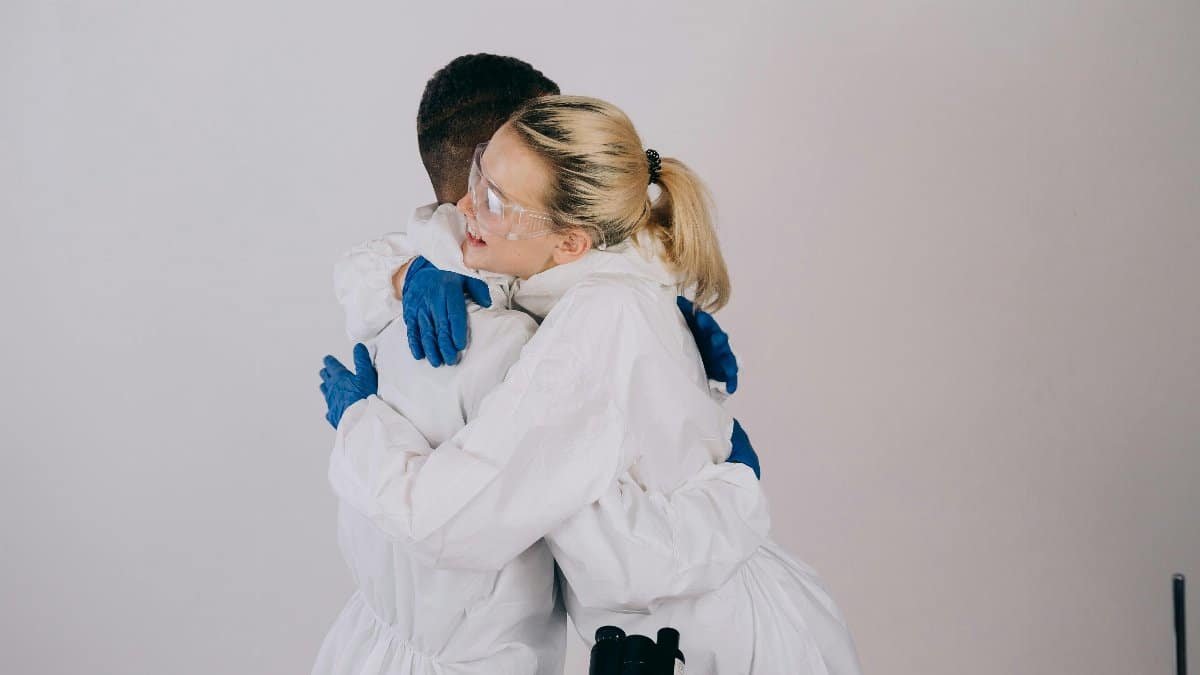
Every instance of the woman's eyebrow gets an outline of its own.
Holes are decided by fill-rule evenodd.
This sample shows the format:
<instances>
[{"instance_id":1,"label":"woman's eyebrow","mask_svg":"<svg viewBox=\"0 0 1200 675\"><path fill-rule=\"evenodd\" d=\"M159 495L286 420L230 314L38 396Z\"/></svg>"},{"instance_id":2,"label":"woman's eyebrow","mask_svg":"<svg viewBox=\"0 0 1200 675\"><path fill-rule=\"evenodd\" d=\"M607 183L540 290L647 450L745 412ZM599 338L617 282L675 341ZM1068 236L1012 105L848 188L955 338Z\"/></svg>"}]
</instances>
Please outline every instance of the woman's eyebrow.
<instances>
[{"instance_id":1,"label":"woman's eyebrow","mask_svg":"<svg viewBox=\"0 0 1200 675\"><path fill-rule=\"evenodd\" d=\"M509 199L505 193L499 185L498 185L488 177L487 178L486 173L484 177L490 187L496 191L503 199Z\"/></svg>"},{"instance_id":2,"label":"woman's eyebrow","mask_svg":"<svg viewBox=\"0 0 1200 675\"><path fill-rule=\"evenodd\" d=\"M483 167L482 157L480 159L479 166L481 174L490 187L496 191L503 198L507 199L507 196L501 187L493 181Z\"/></svg>"}]
</instances>

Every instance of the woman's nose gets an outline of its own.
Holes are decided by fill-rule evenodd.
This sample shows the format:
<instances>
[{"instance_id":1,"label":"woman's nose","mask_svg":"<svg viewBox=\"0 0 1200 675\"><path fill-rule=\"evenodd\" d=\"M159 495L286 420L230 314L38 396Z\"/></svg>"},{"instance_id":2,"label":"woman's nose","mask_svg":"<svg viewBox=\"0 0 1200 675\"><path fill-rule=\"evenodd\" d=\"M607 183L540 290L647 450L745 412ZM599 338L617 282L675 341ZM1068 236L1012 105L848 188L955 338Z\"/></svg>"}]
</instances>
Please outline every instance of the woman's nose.
<instances>
[{"instance_id":1,"label":"woman's nose","mask_svg":"<svg viewBox=\"0 0 1200 675\"><path fill-rule=\"evenodd\" d=\"M471 198L469 191L456 203L456 207L459 211L459 212L465 216L474 216L473 201Z\"/></svg>"}]
</instances>

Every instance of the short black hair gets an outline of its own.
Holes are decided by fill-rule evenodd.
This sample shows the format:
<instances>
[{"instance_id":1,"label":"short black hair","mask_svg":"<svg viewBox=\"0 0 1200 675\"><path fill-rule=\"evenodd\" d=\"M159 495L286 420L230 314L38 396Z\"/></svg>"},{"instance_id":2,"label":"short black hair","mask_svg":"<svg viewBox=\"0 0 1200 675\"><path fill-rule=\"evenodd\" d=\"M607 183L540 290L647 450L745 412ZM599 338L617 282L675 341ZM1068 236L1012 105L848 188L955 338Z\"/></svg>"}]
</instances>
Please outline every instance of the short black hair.
<instances>
[{"instance_id":1,"label":"short black hair","mask_svg":"<svg viewBox=\"0 0 1200 675\"><path fill-rule=\"evenodd\" d=\"M489 139L515 111L528 101L540 96L560 93L558 85L528 63L513 57L480 53L460 56L436 72L426 84L417 114L417 131L419 151L440 203L455 202L465 193L474 148Z\"/></svg>"}]
</instances>

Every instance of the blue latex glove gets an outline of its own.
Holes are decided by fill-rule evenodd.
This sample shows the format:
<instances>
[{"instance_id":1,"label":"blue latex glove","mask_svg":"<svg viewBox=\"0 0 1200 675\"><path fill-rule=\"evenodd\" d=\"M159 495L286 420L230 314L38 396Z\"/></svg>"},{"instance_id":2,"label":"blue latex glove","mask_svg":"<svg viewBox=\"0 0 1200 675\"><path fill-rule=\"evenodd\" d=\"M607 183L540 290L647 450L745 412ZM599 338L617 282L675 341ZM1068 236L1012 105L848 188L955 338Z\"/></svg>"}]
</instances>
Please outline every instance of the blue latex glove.
<instances>
[{"instance_id":1,"label":"blue latex glove","mask_svg":"<svg viewBox=\"0 0 1200 675\"><path fill-rule=\"evenodd\" d=\"M353 354L356 372L351 372L333 356L328 355L324 357L324 366L319 373L322 380L320 389L325 398L328 409L326 419L336 429L345 410L356 402L378 392L378 374L371 361L368 350L361 342L354 346Z\"/></svg>"},{"instance_id":2,"label":"blue latex glove","mask_svg":"<svg viewBox=\"0 0 1200 675\"><path fill-rule=\"evenodd\" d=\"M712 315L702 310L696 309L693 303L683 296L678 296L677 303L697 344L708 379L724 383L729 394L736 392L738 368L736 358L730 347L727 333L723 331Z\"/></svg>"},{"instance_id":3,"label":"blue latex glove","mask_svg":"<svg viewBox=\"0 0 1200 675\"><path fill-rule=\"evenodd\" d=\"M402 295L404 320L407 327L409 347L416 360L427 359L433 367L457 364L460 352L467 347L467 323L466 296L485 308L491 306L491 297L486 283L478 279L439 269L423 257L417 257L410 263L406 274Z\"/></svg>"},{"instance_id":4,"label":"blue latex glove","mask_svg":"<svg viewBox=\"0 0 1200 675\"><path fill-rule=\"evenodd\" d=\"M753 470L757 478L761 479L761 471L758 457L751 444L748 436L739 421L735 419L731 436L732 450L727 462L744 464Z\"/></svg>"}]
</instances>

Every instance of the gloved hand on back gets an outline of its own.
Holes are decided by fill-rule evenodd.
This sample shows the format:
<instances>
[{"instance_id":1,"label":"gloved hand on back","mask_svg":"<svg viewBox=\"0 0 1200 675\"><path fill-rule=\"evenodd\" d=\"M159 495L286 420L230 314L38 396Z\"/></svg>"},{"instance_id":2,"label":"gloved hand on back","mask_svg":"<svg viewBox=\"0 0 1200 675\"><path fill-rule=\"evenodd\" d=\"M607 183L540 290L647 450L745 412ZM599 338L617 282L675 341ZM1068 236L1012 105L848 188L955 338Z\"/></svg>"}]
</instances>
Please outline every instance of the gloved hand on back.
<instances>
[{"instance_id":1,"label":"gloved hand on back","mask_svg":"<svg viewBox=\"0 0 1200 675\"><path fill-rule=\"evenodd\" d=\"M345 410L354 403L378 392L378 374L371 361L368 350L361 342L354 346L353 354L356 372L351 372L339 361L331 355L324 356L324 366L319 373L322 380L320 389L326 400L327 409L326 420L336 429Z\"/></svg>"},{"instance_id":2,"label":"gloved hand on back","mask_svg":"<svg viewBox=\"0 0 1200 675\"><path fill-rule=\"evenodd\" d=\"M712 315L705 311L696 309L693 303L683 296L677 296L677 304L696 342L708 378L726 384L727 392L732 395L737 390L737 381L738 367L736 358L731 349L727 333L720 326Z\"/></svg>"},{"instance_id":3,"label":"gloved hand on back","mask_svg":"<svg viewBox=\"0 0 1200 675\"><path fill-rule=\"evenodd\" d=\"M453 272L440 270L422 256L412 260L406 273L402 295L404 320L407 328L409 346L415 360L427 359L432 366L457 365L460 351L466 349L468 333L466 303L468 297L483 307L490 307L492 302L489 289L484 281Z\"/></svg>"}]
</instances>

